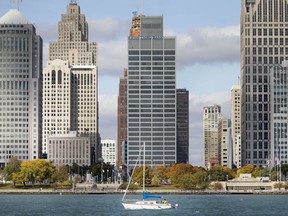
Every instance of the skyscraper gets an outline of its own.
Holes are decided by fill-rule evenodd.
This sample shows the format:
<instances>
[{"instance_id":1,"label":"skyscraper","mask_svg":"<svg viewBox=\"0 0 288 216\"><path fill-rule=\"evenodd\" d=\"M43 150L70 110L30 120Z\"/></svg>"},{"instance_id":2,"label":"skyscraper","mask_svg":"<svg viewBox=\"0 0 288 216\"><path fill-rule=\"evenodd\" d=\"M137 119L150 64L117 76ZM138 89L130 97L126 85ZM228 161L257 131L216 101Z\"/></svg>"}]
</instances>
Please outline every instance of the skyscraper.
<instances>
[{"instance_id":1,"label":"skyscraper","mask_svg":"<svg viewBox=\"0 0 288 216\"><path fill-rule=\"evenodd\" d=\"M163 16L147 16L139 15L140 29L139 36L128 36L128 77L127 98L128 116L127 120L128 128L128 145L127 160L129 167L133 167L136 162L141 147L145 142L145 161L147 165L166 165L176 163L176 109L175 54L175 37L163 37Z\"/></svg>"},{"instance_id":2,"label":"skyscraper","mask_svg":"<svg viewBox=\"0 0 288 216\"><path fill-rule=\"evenodd\" d=\"M218 132L219 134L218 128L218 124L221 119L221 107L218 105L214 105L210 106L205 106L203 109L203 126L204 148L204 166L207 168L211 168L215 167L219 165L219 158L218 160L219 153Z\"/></svg>"},{"instance_id":3,"label":"skyscraper","mask_svg":"<svg viewBox=\"0 0 288 216\"><path fill-rule=\"evenodd\" d=\"M288 0L242 0L241 25L241 115L241 119L242 123L241 128L242 165L249 164L260 167L266 165L267 159L271 157L271 130L270 126L271 116L270 114L271 110L269 98L269 72L270 68L277 64L281 64L287 57L288 51L288 30L287 26L288 18Z\"/></svg>"},{"instance_id":4,"label":"skyscraper","mask_svg":"<svg viewBox=\"0 0 288 216\"><path fill-rule=\"evenodd\" d=\"M240 169L241 165L241 90L240 85L233 85L231 91L231 126L232 130L233 148L233 155L232 157L233 165Z\"/></svg>"},{"instance_id":5,"label":"skyscraper","mask_svg":"<svg viewBox=\"0 0 288 216\"><path fill-rule=\"evenodd\" d=\"M101 153L97 151L98 145L98 80L97 43L93 42L88 42L88 25L83 14L80 13L80 8L75 1L71 0L67 8L66 14L63 14L61 20L58 25L58 42L50 42L49 53L49 61L44 71L43 106L43 149L48 155L48 159L52 159L57 160L53 154L52 149L53 141L49 142L49 137L55 139L55 135L59 142L62 138L64 142L67 138L67 134L71 131L76 131L79 137L90 136L91 149L86 152L92 153L89 157L81 158L70 157L64 159L70 164L77 161L75 160L87 161L87 158L91 159L87 165L95 161L97 156ZM49 151L49 144L51 148Z\"/></svg>"},{"instance_id":6,"label":"skyscraper","mask_svg":"<svg viewBox=\"0 0 288 216\"><path fill-rule=\"evenodd\" d=\"M288 149L287 151L288 143L287 137L288 115L287 103L288 95L288 62L284 61L282 65L278 65L271 68L270 79L271 80L270 85L271 95L270 99L271 115L271 157L267 160L268 164L272 166L276 164L288 164Z\"/></svg>"},{"instance_id":7,"label":"skyscraper","mask_svg":"<svg viewBox=\"0 0 288 216\"><path fill-rule=\"evenodd\" d=\"M118 138L117 140L118 152L117 165L119 169L122 165L124 161L122 157L122 143L127 141L127 73L128 73L127 69L124 69L124 76L120 78L119 88L118 105Z\"/></svg>"},{"instance_id":8,"label":"skyscraper","mask_svg":"<svg viewBox=\"0 0 288 216\"><path fill-rule=\"evenodd\" d=\"M4 15L0 19L0 101L0 167L5 166L11 157L16 157L21 160L36 159L42 156L41 144L42 142L42 52L42 38L36 34L35 26L28 21L17 9L11 9Z\"/></svg>"},{"instance_id":9,"label":"skyscraper","mask_svg":"<svg viewBox=\"0 0 288 216\"><path fill-rule=\"evenodd\" d=\"M190 92L185 89L178 89L176 90L177 98L176 102L177 106L177 163L188 163L189 161L189 93Z\"/></svg>"}]
</instances>

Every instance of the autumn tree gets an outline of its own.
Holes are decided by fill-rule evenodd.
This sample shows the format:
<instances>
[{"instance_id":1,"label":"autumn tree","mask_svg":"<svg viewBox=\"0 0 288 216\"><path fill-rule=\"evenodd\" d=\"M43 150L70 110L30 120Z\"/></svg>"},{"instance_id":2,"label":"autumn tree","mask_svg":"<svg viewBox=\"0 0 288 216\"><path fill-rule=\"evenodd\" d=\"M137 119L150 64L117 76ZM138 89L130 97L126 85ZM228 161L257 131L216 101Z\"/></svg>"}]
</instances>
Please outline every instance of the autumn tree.
<instances>
[{"instance_id":1,"label":"autumn tree","mask_svg":"<svg viewBox=\"0 0 288 216\"><path fill-rule=\"evenodd\" d=\"M254 170L255 169L253 165L246 165L244 166L239 169L238 168L237 175L238 176L240 176L240 174L252 174Z\"/></svg>"},{"instance_id":2,"label":"autumn tree","mask_svg":"<svg viewBox=\"0 0 288 216\"><path fill-rule=\"evenodd\" d=\"M142 186L143 184L143 166L141 166L136 168L135 167L133 178L134 181L138 183L138 184ZM150 185L151 183L151 173L149 168L147 167L145 167L145 185Z\"/></svg>"},{"instance_id":3,"label":"autumn tree","mask_svg":"<svg viewBox=\"0 0 288 216\"><path fill-rule=\"evenodd\" d=\"M177 184L176 186L181 189L188 190L202 190L208 187L209 183L206 181L207 173L204 171L200 171L193 174L189 173L183 174L181 178L179 179Z\"/></svg>"},{"instance_id":4,"label":"autumn tree","mask_svg":"<svg viewBox=\"0 0 288 216\"><path fill-rule=\"evenodd\" d=\"M190 174L194 173L193 166L191 164L179 163L180 164L176 164L170 167L169 166L169 170L167 174L167 175L172 182L173 184L177 184L179 180L183 177L184 174Z\"/></svg>"},{"instance_id":5,"label":"autumn tree","mask_svg":"<svg viewBox=\"0 0 288 216\"><path fill-rule=\"evenodd\" d=\"M15 157L14 157L10 159L7 165L4 170L5 176L5 180L8 181L12 181L13 179L13 173L17 173L20 172L21 161ZM14 186L15 186L15 182L13 181Z\"/></svg>"},{"instance_id":6,"label":"autumn tree","mask_svg":"<svg viewBox=\"0 0 288 216\"><path fill-rule=\"evenodd\" d=\"M25 182L31 182L33 186L34 185L36 181L41 183L45 180L47 179L51 179L52 176L55 170L55 169L51 162L41 159L35 159L37 160L32 160L26 161L21 163L20 170L21 171L17 173L13 173L13 180L18 183L23 183L25 186Z\"/></svg>"}]
</instances>

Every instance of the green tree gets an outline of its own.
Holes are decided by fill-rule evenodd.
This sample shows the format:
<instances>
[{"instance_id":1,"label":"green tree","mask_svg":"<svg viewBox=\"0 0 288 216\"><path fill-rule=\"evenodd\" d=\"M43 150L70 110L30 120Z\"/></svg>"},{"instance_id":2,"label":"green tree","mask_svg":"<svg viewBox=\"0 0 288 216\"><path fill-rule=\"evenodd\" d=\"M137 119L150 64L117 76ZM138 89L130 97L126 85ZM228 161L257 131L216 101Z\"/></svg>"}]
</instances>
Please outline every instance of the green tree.
<instances>
[{"instance_id":1,"label":"green tree","mask_svg":"<svg viewBox=\"0 0 288 216\"><path fill-rule=\"evenodd\" d=\"M62 183L68 180L69 176L69 168L65 165L60 165L56 167L52 177L54 181L61 183Z\"/></svg>"},{"instance_id":2,"label":"green tree","mask_svg":"<svg viewBox=\"0 0 288 216\"><path fill-rule=\"evenodd\" d=\"M210 169L208 172L209 180L212 181L226 181L228 177L229 180L230 173L229 172L225 170L220 167L215 167L217 168Z\"/></svg>"},{"instance_id":3,"label":"green tree","mask_svg":"<svg viewBox=\"0 0 288 216\"><path fill-rule=\"evenodd\" d=\"M8 181L12 181L13 179L13 173L17 173L20 172L21 161L15 157L14 157L10 159L7 165L4 170L5 176L5 180ZM15 182L13 181L14 186L15 186Z\"/></svg>"},{"instance_id":4,"label":"green tree","mask_svg":"<svg viewBox=\"0 0 288 216\"><path fill-rule=\"evenodd\" d=\"M184 174L178 181L177 185L176 186L181 189L188 190L195 190L204 189L208 187L209 183L206 181L205 180L207 176L207 173L204 171L200 171L193 174L189 173Z\"/></svg>"},{"instance_id":5,"label":"green tree","mask_svg":"<svg viewBox=\"0 0 288 216\"><path fill-rule=\"evenodd\" d=\"M275 186L273 187L279 190L282 188L286 187L285 186L282 182L277 182L279 183L276 183L272 186Z\"/></svg>"},{"instance_id":6,"label":"green tree","mask_svg":"<svg viewBox=\"0 0 288 216\"><path fill-rule=\"evenodd\" d=\"M268 168L264 167L259 167L261 168L255 168L252 174L252 176L257 177L269 177L270 173Z\"/></svg>"}]
</instances>

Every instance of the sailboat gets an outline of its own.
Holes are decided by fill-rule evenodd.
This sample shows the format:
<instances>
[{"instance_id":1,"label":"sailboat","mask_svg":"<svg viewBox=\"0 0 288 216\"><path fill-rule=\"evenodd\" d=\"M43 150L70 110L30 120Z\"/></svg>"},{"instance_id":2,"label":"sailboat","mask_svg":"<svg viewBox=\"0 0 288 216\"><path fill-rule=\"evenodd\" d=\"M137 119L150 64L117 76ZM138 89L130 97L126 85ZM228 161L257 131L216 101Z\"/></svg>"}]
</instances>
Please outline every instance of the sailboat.
<instances>
[{"instance_id":1,"label":"sailboat","mask_svg":"<svg viewBox=\"0 0 288 216\"><path fill-rule=\"evenodd\" d=\"M166 199L162 200L162 196L152 195L148 194L145 190L145 144L144 142L143 165L143 177L142 200L125 200L125 198L134 173L134 171L138 163L141 156L142 147L141 149L140 149L138 157L134 167L126 189L122 199L122 204L125 209L135 210L144 209L153 209L157 210L164 209L169 209L173 208L178 207L178 204L174 205L174 206L166 201Z\"/></svg>"}]
</instances>

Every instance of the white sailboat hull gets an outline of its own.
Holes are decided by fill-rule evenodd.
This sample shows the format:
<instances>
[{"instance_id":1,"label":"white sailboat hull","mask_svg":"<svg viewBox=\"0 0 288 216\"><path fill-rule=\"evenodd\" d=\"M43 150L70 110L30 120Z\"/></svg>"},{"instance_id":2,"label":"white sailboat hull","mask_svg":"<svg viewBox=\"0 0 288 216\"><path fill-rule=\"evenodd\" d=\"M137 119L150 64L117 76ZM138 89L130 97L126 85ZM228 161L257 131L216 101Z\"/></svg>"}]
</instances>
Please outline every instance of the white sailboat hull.
<instances>
[{"instance_id":1,"label":"white sailboat hull","mask_svg":"<svg viewBox=\"0 0 288 216\"><path fill-rule=\"evenodd\" d=\"M171 204L167 203L168 204L162 203L160 203L154 200L148 200L150 201L143 200L145 201L123 201L122 204L123 205L125 209L135 210L144 209L154 209L152 210L169 209L174 207Z\"/></svg>"}]
</instances>

